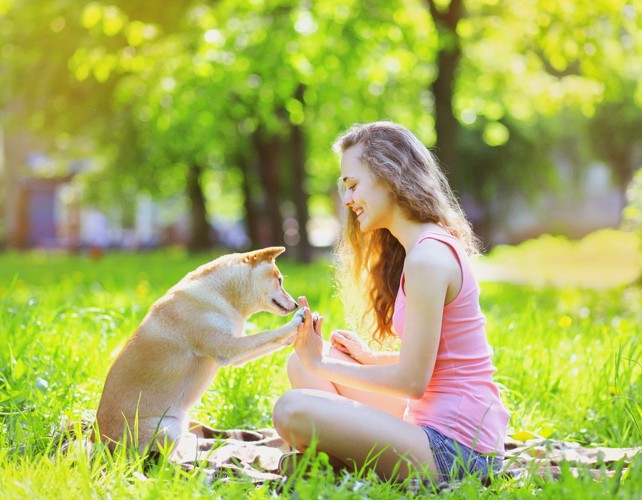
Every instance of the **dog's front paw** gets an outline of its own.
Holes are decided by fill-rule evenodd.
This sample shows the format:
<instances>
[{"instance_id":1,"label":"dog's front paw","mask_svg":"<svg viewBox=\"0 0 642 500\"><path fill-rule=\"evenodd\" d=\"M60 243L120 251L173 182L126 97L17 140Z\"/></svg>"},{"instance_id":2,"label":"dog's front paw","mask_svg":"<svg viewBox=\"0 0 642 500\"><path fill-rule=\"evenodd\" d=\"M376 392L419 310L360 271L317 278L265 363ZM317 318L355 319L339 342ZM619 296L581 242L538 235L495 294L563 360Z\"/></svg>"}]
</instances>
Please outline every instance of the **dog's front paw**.
<instances>
[{"instance_id":1,"label":"dog's front paw","mask_svg":"<svg viewBox=\"0 0 642 500\"><path fill-rule=\"evenodd\" d=\"M305 313L303 308L301 308L297 310L292 319L292 322L297 326L303 323L305 319Z\"/></svg>"},{"instance_id":2,"label":"dog's front paw","mask_svg":"<svg viewBox=\"0 0 642 500\"><path fill-rule=\"evenodd\" d=\"M299 326L303 324L305 319L305 313L302 308L297 310L291 319L284 327L284 335L281 339L285 346L293 344L298 332Z\"/></svg>"}]
</instances>

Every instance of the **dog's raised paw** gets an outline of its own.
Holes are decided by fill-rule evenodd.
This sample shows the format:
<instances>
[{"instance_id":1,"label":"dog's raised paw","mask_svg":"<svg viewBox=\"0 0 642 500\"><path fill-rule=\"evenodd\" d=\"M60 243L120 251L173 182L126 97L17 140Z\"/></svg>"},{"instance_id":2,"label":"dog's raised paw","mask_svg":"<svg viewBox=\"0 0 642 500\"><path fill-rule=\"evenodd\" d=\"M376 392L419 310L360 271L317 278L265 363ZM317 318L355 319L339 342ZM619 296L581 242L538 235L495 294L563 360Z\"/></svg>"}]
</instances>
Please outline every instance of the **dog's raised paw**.
<instances>
[{"instance_id":1,"label":"dog's raised paw","mask_svg":"<svg viewBox=\"0 0 642 500\"><path fill-rule=\"evenodd\" d=\"M297 321L298 319L298 323L301 324L304 322L305 318L305 314L304 309L301 308L297 310L293 317L293 321Z\"/></svg>"}]
</instances>

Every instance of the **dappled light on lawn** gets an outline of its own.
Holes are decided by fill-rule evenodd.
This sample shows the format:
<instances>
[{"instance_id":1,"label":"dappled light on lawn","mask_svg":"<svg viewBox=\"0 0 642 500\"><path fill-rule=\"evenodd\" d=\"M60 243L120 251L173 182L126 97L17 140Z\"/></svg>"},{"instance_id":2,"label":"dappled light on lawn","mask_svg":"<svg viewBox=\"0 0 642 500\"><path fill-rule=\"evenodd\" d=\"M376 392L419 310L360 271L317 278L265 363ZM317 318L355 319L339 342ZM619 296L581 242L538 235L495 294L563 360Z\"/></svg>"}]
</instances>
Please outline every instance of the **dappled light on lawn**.
<instances>
[{"instance_id":1,"label":"dappled light on lawn","mask_svg":"<svg viewBox=\"0 0 642 500\"><path fill-rule=\"evenodd\" d=\"M538 285L563 286L574 286L598 289L607 289L632 283L642 275L642 246L638 238L634 233L605 229L593 233L578 242L559 236L544 235L516 246L498 246L487 255L482 256L475 261L475 271L480 281L495 281ZM560 318L560 327L568 320Z\"/></svg>"},{"instance_id":2,"label":"dappled light on lawn","mask_svg":"<svg viewBox=\"0 0 642 500\"><path fill-rule=\"evenodd\" d=\"M204 483L202 463L190 473L165 466L145 470L123 459L98 455L91 463L85 453L56 454L53 436L63 423L92 422L107 369L152 303L186 273L213 256L167 251L140 254L109 252L98 263L85 256L35 252L0 254L0 337L8 347L0 350L0 387L6 393L0 402L0 490L2 498L26 498L37 489L49 498L62 497L72 489L78 497L144 497L307 498L326 494L327 498L408 498L405 487L357 474L306 477L296 481L290 496L267 485L259 486L242 479ZM605 476L597 481L568 475L553 483L540 477L500 478L488 486L470 478L451 492L440 492L446 498L512 497L573 498L609 498L616 487L625 495L642 489L641 456L630 465L631 455L641 443L642 347L638 340L641 321L642 289L638 286L601 290L576 287L553 288L485 281L482 285L481 305L487 316L487 332L494 351L495 377L511 416L507 441L519 471L543 460L577 460L599 470L598 452L611 460L615 451L629 454L621 474L627 481ZM271 410L277 398L288 389L285 360L291 351L285 350L238 368L222 369L192 416L220 429L263 429L271 426ZM307 295L312 306L326 316L327 332L345 325L347 319L333 288L331 261L327 258L307 266L284 260L282 270L294 295ZM568 249L587 244L607 264L609 247L621 244L615 235L606 234L577 243L550 237L513 248L500 249L488 259L495 264L505 255L515 271L531 266L530 275L550 272L550 254L564 256ZM278 319L272 315L255 315L249 332L278 326ZM431 496L436 492L426 487L418 495ZM611 257L619 265L626 259ZM585 255L584 247L573 255ZM617 468L608 464L607 473Z\"/></svg>"}]
</instances>

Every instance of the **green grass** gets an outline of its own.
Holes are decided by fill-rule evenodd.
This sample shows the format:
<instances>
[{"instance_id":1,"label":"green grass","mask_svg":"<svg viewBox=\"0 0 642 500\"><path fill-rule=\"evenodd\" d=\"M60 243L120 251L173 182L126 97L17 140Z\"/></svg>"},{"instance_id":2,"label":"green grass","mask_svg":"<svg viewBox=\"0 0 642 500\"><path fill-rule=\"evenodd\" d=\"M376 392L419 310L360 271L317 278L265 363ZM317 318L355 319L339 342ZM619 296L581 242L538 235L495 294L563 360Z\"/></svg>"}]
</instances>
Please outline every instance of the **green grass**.
<instances>
[{"instance_id":1,"label":"green grass","mask_svg":"<svg viewBox=\"0 0 642 500\"><path fill-rule=\"evenodd\" d=\"M118 351L153 302L183 275L215 255L190 256L177 249L145 254L109 254L97 263L84 256L37 253L0 255L0 498L195 498L202 497L383 498L410 497L405 486L378 482L370 473L332 478L319 461L315 477L297 480L282 493L269 484L257 487L241 479L210 484L197 472L187 473L162 464L144 474L141 462L101 456L91 462L81 450L60 454L54 437L62 424L93 418L107 370ZM510 434L525 432L592 445L627 447L642 444L642 346L638 336L642 328L642 289L632 286L597 291L584 288L553 288L483 282L482 305L488 317L488 336L495 350L496 380L503 386L503 396L511 412ZM238 368L223 368L194 413L196 417L220 428L271 426L270 412L275 399L289 387L284 370L288 349ZM457 490L441 494L450 497L632 498L642 487L642 461L638 460L623 480L611 479L595 482L566 473L559 482L498 480L487 488L471 477ZM287 289L295 296L304 294L326 318L326 332L344 325L343 309L334 296L331 270L326 260L304 267L280 258ZM252 318L253 330L276 326L284 319L263 313Z\"/></svg>"}]
</instances>

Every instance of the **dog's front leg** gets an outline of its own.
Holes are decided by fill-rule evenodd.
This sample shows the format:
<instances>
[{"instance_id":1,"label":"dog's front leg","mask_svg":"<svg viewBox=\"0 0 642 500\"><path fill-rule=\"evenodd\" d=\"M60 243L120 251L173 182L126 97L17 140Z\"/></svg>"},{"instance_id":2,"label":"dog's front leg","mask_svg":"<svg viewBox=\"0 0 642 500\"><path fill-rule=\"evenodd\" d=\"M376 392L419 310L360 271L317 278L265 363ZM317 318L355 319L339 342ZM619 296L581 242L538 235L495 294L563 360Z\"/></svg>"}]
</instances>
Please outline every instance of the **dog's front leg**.
<instances>
[{"instance_id":1,"label":"dog's front leg","mask_svg":"<svg viewBox=\"0 0 642 500\"><path fill-rule=\"evenodd\" d=\"M304 321L304 314L302 310L298 310L290 321L285 325L275 330L271 330L251 335L238 337L230 337L226 339L223 345L217 346L216 351L213 356L218 362L224 365L234 364L238 366L280 349L292 343L297 332L298 326Z\"/></svg>"}]
</instances>

